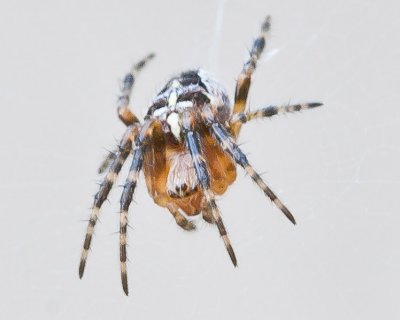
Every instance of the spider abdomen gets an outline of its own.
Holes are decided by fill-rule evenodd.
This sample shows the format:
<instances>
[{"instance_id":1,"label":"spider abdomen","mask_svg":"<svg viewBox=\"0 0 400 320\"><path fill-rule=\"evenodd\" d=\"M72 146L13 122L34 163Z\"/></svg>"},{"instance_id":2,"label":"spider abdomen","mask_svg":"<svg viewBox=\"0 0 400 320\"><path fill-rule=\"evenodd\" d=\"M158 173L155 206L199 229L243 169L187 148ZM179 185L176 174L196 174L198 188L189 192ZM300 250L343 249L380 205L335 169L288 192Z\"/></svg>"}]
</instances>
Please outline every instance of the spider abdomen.
<instances>
[{"instance_id":1,"label":"spider abdomen","mask_svg":"<svg viewBox=\"0 0 400 320\"><path fill-rule=\"evenodd\" d=\"M201 213L203 206L203 194L198 182L195 172L192 160L185 147L183 142L178 144L170 142L172 141L166 138L161 127L153 129L153 138L158 142L151 145L144 158L144 173L148 190L155 203L163 207L174 204L188 215L195 215ZM205 158L210 175L210 183L211 189L215 194L220 195L226 191L229 185L235 181L236 177L236 167L229 155L224 152L207 131L202 134L201 142Z\"/></svg>"}]
</instances>

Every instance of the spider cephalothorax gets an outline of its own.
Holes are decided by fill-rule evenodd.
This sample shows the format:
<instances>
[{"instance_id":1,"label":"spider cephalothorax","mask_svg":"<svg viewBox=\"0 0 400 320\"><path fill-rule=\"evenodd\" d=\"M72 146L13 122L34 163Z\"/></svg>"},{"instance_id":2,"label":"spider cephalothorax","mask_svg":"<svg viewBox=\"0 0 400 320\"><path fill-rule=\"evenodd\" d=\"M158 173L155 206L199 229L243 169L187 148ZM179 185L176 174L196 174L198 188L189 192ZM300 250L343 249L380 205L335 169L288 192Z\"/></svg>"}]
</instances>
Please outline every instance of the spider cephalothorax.
<instances>
[{"instance_id":1,"label":"spider cephalothorax","mask_svg":"<svg viewBox=\"0 0 400 320\"><path fill-rule=\"evenodd\" d=\"M128 222L128 209L132 199L139 173L143 169L148 191L157 204L168 209L180 227L186 230L194 230L196 225L185 217L201 214L207 222L216 224L233 264L238 264L215 200L215 195L222 195L236 178L236 165L241 166L266 195L286 216L291 222L296 223L293 216L253 168L236 142L242 124L255 118L270 117L279 113L298 111L320 106L322 103L312 103L266 107L252 112L244 112L252 75L255 69L257 61L265 45L265 41L270 25L270 20L268 16L262 26L260 35L254 42L249 58L238 77L233 106L231 106L226 92L220 84L202 70L191 70L171 79L150 104L148 111L142 123L129 108L129 101L136 74L154 55L149 55L133 67L123 80L122 93L118 101L118 115L127 127L127 129L116 151L108 156L98 171L103 172L108 167L108 171L95 198L83 247L79 272L82 278L95 225L98 219L100 208L107 197L127 157L132 153L132 162L121 198L120 225L120 250L121 276L124 292L128 294L126 263L126 234Z\"/></svg>"}]
</instances>

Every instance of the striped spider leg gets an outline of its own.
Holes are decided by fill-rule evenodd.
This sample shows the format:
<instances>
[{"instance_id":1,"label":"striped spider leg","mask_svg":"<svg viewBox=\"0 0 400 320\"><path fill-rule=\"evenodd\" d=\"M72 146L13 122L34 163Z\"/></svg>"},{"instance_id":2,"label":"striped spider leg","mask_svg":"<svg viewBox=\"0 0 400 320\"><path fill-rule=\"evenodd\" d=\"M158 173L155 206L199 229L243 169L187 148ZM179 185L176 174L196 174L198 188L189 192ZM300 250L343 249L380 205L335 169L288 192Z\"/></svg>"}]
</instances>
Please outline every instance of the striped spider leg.
<instances>
[{"instance_id":1,"label":"striped spider leg","mask_svg":"<svg viewBox=\"0 0 400 320\"><path fill-rule=\"evenodd\" d=\"M198 180L204 196L205 200L219 231L232 262L235 267L237 266L237 260L235 254L228 236L217 206L215 200L215 196L210 187L211 186L210 179L210 174L207 167L207 164L201 150L200 138L198 133L194 127L194 117L188 110L182 114L182 126L187 148L189 149Z\"/></svg>"},{"instance_id":2,"label":"striped spider leg","mask_svg":"<svg viewBox=\"0 0 400 320\"><path fill-rule=\"evenodd\" d=\"M208 223L213 224L214 222L213 216L212 215L212 211L210 207L208 205L207 201L204 201L203 205L202 206L202 216L204 220Z\"/></svg>"},{"instance_id":3,"label":"striped spider leg","mask_svg":"<svg viewBox=\"0 0 400 320\"><path fill-rule=\"evenodd\" d=\"M121 90L121 94L118 99L117 104L117 109L120 120L126 125L128 125L139 122L139 121L135 114L130 110L129 106L130 98L135 80L137 75L148 62L150 60L155 57L154 53L151 53L134 65L133 66L130 71L125 77L123 81Z\"/></svg>"},{"instance_id":4,"label":"striped spider leg","mask_svg":"<svg viewBox=\"0 0 400 320\"><path fill-rule=\"evenodd\" d=\"M152 121L145 122L136 138L135 142L136 146L133 150L133 158L128 177L126 180L120 202L120 238L119 236L120 244L120 258L121 278L123 289L126 295L128 295L127 270L126 266L127 254L126 249L127 241L128 211L136 187L139 174L143 164L143 155L145 151L147 141L151 135L151 131L154 124Z\"/></svg>"},{"instance_id":5,"label":"striped spider leg","mask_svg":"<svg viewBox=\"0 0 400 320\"><path fill-rule=\"evenodd\" d=\"M133 195L136 188L138 177L143 165L144 160L144 156L147 151L147 147L151 140L154 128L159 128L160 124L157 120L152 120L148 119L145 122L136 138L136 145L133 151L133 158L127 179L126 180L120 202L121 209L120 210L120 258L121 280L124 293L127 295L129 294L126 263L127 259L127 252L126 248L127 242L128 210L133 198ZM176 206L172 203L166 206L175 219L177 223L182 229L189 231L195 229L194 225L190 222L181 214Z\"/></svg>"},{"instance_id":6,"label":"striped spider leg","mask_svg":"<svg viewBox=\"0 0 400 320\"><path fill-rule=\"evenodd\" d=\"M79 275L81 279L83 276L90 247L95 226L99 216L101 207L105 200L106 200L119 173L132 148L132 143L138 132L138 124L128 126L128 127L124 136L119 144L119 148L108 170L108 172L105 176L99 190L95 196L88 224L79 267Z\"/></svg>"},{"instance_id":7,"label":"striped spider leg","mask_svg":"<svg viewBox=\"0 0 400 320\"><path fill-rule=\"evenodd\" d=\"M119 118L123 123L127 126L137 123L140 123L137 117L131 110L129 107L130 99L135 81L138 74L143 68L155 55L154 53L150 53L140 61L133 65L129 73L126 74L122 83L121 89L121 93L117 101L117 110ZM115 157L115 151L109 152L98 168L98 173L101 174L107 169L111 162Z\"/></svg>"},{"instance_id":8,"label":"striped spider leg","mask_svg":"<svg viewBox=\"0 0 400 320\"><path fill-rule=\"evenodd\" d=\"M251 83L251 78L256 68L257 62L263 51L266 43L266 39L269 31L270 30L271 20L270 16L267 16L262 25L259 36L254 42L249 54L250 55L249 59L245 62L242 70L237 80L235 92L235 98L233 108L233 114L240 113L244 111L246 107L247 99ZM241 126L241 122L235 122L231 128L232 131L235 137L237 137L240 131Z\"/></svg>"},{"instance_id":9,"label":"striped spider leg","mask_svg":"<svg viewBox=\"0 0 400 320\"><path fill-rule=\"evenodd\" d=\"M124 78L117 106L119 118L128 127L120 142L118 150L108 156L101 166L99 172L107 171L94 200L84 242L79 269L79 277L83 276L95 226L103 203L106 199L127 157L132 153L132 161L120 200L120 226L119 230L120 272L123 291L128 296L127 255L127 243L128 211L135 192L140 172L143 171L148 193L156 204L168 210L178 226L182 229L188 231L195 229L195 224L189 218L201 214L206 222L216 224L233 265L237 267L237 260L216 202L216 197L223 195L236 179L236 167L241 166L264 193L282 212L292 223L296 223L294 217L288 209L269 187L249 162L246 156L236 142L242 125L254 119L271 117L275 115L295 112L318 107L323 104L317 102L277 106L273 105L254 111L245 111L252 76L265 45L270 25L270 16L262 24L260 34L253 43L249 56L237 80L233 107L226 91L211 75L201 69L185 71L171 78L150 104L143 122L128 108L136 75L154 55L150 54L134 66Z\"/></svg>"},{"instance_id":10,"label":"striped spider leg","mask_svg":"<svg viewBox=\"0 0 400 320\"><path fill-rule=\"evenodd\" d=\"M196 229L196 228L195 224L191 221L190 221L179 211L179 207L175 204L173 203L169 203L165 206L170 212L174 218L178 226L187 231L191 231Z\"/></svg>"},{"instance_id":11,"label":"striped spider leg","mask_svg":"<svg viewBox=\"0 0 400 320\"><path fill-rule=\"evenodd\" d=\"M249 174L252 179L269 198L285 215L293 224L296 224L294 217L288 209L268 186L250 164L245 155L236 143L234 138L222 124L215 120L215 116L209 106L204 106L202 113L203 121L209 126L210 130L215 138L219 143L222 149L229 153L236 163L242 167Z\"/></svg>"},{"instance_id":12,"label":"striped spider leg","mask_svg":"<svg viewBox=\"0 0 400 320\"><path fill-rule=\"evenodd\" d=\"M308 103L288 105L274 106L270 106L253 111L249 112L244 112L233 114L229 122L231 127L236 125L238 123L247 123L247 122L255 119L271 117L275 115L282 114L291 113L310 109L324 105L318 102L311 102L313 103Z\"/></svg>"}]
</instances>

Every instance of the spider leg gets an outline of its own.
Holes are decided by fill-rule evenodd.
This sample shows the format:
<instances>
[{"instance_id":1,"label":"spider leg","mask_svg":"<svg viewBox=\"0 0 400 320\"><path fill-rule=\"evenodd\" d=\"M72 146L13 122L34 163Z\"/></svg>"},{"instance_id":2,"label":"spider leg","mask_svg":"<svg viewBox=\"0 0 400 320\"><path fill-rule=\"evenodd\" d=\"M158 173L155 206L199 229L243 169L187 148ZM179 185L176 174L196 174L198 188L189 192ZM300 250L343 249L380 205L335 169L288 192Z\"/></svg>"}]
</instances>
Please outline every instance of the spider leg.
<instances>
[{"instance_id":1,"label":"spider leg","mask_svg":"<svg viewBox=\"0 0 400 320\"><path fill-rule=\"evenodd\" d=\"M196 229L196 227L194 223L188 220L185 216L181 214L177 206L171 203L172 204L167 204L167 208L170 212L176 221L177 224L183 229L187 231L191 231Z\"/></svg>"},{"instance_id":2,"label":"spider leg","mask_svg":"<svg viewBox=\"0 0 400 320\"><path fill-rule=\"evenodd\" d=\"M247 98L251 83L251 78L254 71L256 67L257 62L265 46L267 34L270 28L270 16L267 16L263 23L261 27L261 31L259 36L254 42L251 50L249 59L245 63L241 72L237 80L236 88L235 93L235 99L233 109L233 114L239 113L245 110ZM239 134L241 125L241 123L235 123L232 129L235 137Z\"/></svg>"},{"instance_id":3,"label":"spider leg","mask_svg":"<svg viewBox=\"0 0 400 320\"><path fill-rule=\"evenodd\" d=\"M260 188L264 193L285 215L293 224L296 224L294 217L288 209L268 186L250 164L245 155L239 147L235 142L233 137L228 133L224 126L214 120L212 113L209 107L205 107L202 114L204 120L206 124L210 126L211 132L222 148L228 153L229 153L236 163L243 167L245 171L249 174L252 179Z\"/></svg>"},{"instance_id":4,"label":"spider leg","mask_svg":"<svg viewBox=\"0 0 400 320\"><path fill-rule=\"evenodd\" d=\"M115 159L116 155L116 151L110 151L108 154L101 163L98 169L98 173L101 174L105 172L110 165L113 160Z\"/></svg>"},{"instance_id":5,"label":"spider leg","mask_svg":"<svg viewBox=\"0 0 400 320\"><path fill-rule=\"evenodd\" d=\"M193 119L190 113L185 112L183 115L183 131L187 147L189 149L194 165L196 174L201 188L208 206L211 210L212 216L216 224L232 262L235 267L237 266L237 260L233 249L229 239L218 208L216 204L214 194L210 188L210 178L206 163L201 151L200 139L198 133L192 129Z\"/></svg>"},{"instance_id":6,"label":"spider leg","mask_svg":"<svg viewBox=\"0 0 400 320\"><path fill-rule=\"evenodd\" d=\"M120 119L124 124L128 126L136 123L140 123L139 119L136 116L129 108L130 98L135 80L135 78L139 72L147 63L150 60L155 56L154 53L151 53L134 65L131 70L125 77L122 84L121 93L117 101L117 106L118 114ZM106 170L115 157L115 151L109 152L100 165L98 169L98 173L101 174Z\"/></svg>"},{"instance_id":7,"label":"spider leg","mask_svg":"<svg viewBox=\"0 0 400 320\"><path fill-rule=\"evenodd\" d=\"M139 120L133 112L129 108L130 98L135 80L135 78L140 70L146 65L148 61L152 59L155 55L151 53L144 58L133 66L130 71L125 77L122 84L121 93L117 101L117 108L119 117L122 122L126 125L130 125L139 122Z\"/></svg>"},{"instance_id":8,"label":"spider leg","mask_svg":"<svg viewBox=\"0 0 400 320\"><path fill-rule=\"evenodd\" d=\"M312 103L296 104L292 105L270 106L259 109L255 111L243 113L237 113L232 115L230 122L230 126L234 126L238 123L245 123L254 119L262 118L271 117L278 114L282 114L295 112L315 108L323 105L322 103L314 102Z\"/></svg>"},{"instance_id":9,"label":"spider leg","mask_svg":"<svg viewBox=\"0 0 400 320\"><path fill-rule=\"evenodd\" d=\"M119 239L120 245L120 256L121 278L123 289L126 295L128 295L127 268L126 267L127 253L126 249L127 239L126 235L128 223L128 210L136 187L138 176L143 164L143 157L145 150L145 144L151 133L151 125L154 123L150 121L144 124L136 138L136 145L133 151L133 158L128 177L126 180L120 202L121 209L120 210L120 235Z\"/></svg>"},{"instance_id":10,"label":"spider leg","mask_svg":"<svg viewBox=\"0 0 400 320\"><path fill-rule=\"evenodd\" d=\"M115 157L101 185L99 190L95 196L88 224L79 267L79 276L82 278L85 268L87 258L90 247L95 226L99 216L101 206L106 199L125 161L129 154L132 147L132 142L136 135L138 130L137 126L129 126L119 144L119 149L116 153Z\"/></svg>"},{"instance_id":11,"label":"spider leg","mask_svg":"<svg viewBox=\"0 0 400 320\"><path fill-rule=\"evenodd\" d=\"M214 224L214 222L211 209L208 206L206 201L203 201L202 208L202 216L203 218L207 223Z\"/></svg>"}]
</instances>

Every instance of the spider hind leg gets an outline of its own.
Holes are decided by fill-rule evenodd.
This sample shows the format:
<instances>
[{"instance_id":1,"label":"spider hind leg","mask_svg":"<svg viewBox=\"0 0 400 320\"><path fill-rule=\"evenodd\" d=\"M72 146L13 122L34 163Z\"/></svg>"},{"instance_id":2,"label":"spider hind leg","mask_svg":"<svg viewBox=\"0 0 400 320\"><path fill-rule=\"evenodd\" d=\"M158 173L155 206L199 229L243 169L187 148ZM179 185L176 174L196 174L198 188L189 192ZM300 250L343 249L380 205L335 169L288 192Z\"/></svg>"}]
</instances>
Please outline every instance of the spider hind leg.
<instances>
[{"instance_id":1,"label":"spider hind leg","mask_svg":"<svg viewBox=\"0 0 400 320\"><path fill-rule=\"evenodd\" d=\"M210 187L210 176L208 171L206 162L201 151L200 138L198 133L192 129L193 119L191 114L184 112L182 121L184 134L186 143L192 157L193 162L198 180L208 207L209 207L220 234L233 264L236 268L237 264L237 260L222 219L218 208L216 204L215 197Z\"/></svg>"},{"instance_id":2,"label":"spider hind leg","mask_svg":"<svg viewBox=\"0 0 400 320\"><path fill-rule=\"evenodd\" d=\"M126 249L127 241L128 209L133 197L134 192L136 187L138 176L141 169L142 164L143 154L142 146L137 146L134 152L132 163L129 173L128 177L125 183L123 193L120 201L121 205L120 218L120 237L119 235L120 243L120 256L121 278L123 289L126 295L128 295L127 266L126 268L127 253Z\"/></svg>"},{"instance_id":3,"label":"spider hind leg","mask_svg":"<svg viewBox=\"0 0 400 320\"><path fill-rule=\"evenodd\" d=\"M136 188L138 177L143 165L143 161L146 145L146 143L151 135L155 122L149 121L151 122L145 122L137 136L134 150L133 151L133 157L131 166L129 172L128 177L125 182L123 192L120 201L120 235L119 239L120 245L120 263L122 287L126 295L129 295L126 263L127 259L127 252L126 248L127 244L128 210L132 201L134 192Z\"/></svg>"},{"instance_id":4,"label":"spider hind leg","mask_svg":"<svg viewBox=\"0 0 400 320\"><path fill-rule=\"evenodd\" d=\"M91 244L95 226L100 214L100 209L103 203L107 198L110 191L125 161L129 154L132 147L132 142L137 132L137 126L129 126L119 145L119 150L116 154L114 159L108 170L108 172L100 186L99 190L95 196L91 214L89 220L83 246L79 268L79 275L82 279L84 272L89 251Z\"/></svg>"},{"instance_id":5,"label":"spider hind leg","mask_svg":"<svg viewBox=\"0 0 400 320\"><path fill-rule=\"evenodd\" d=\"M202 114L203 119L209 126L215 138L219 143L222 148L231 156L236 163L243 167L245 171L249 174L252 179L260 188L264 193L284 214L293 224L297 224L296 223L295 219L291 213L287 208L275 194L267 185L260 176L254 169L250 164L246 156L243 152L235 142L234 139L221 124L215 121L213 117L212 112L209 108L205 108Z\"/></svg>"}]
</instances>

